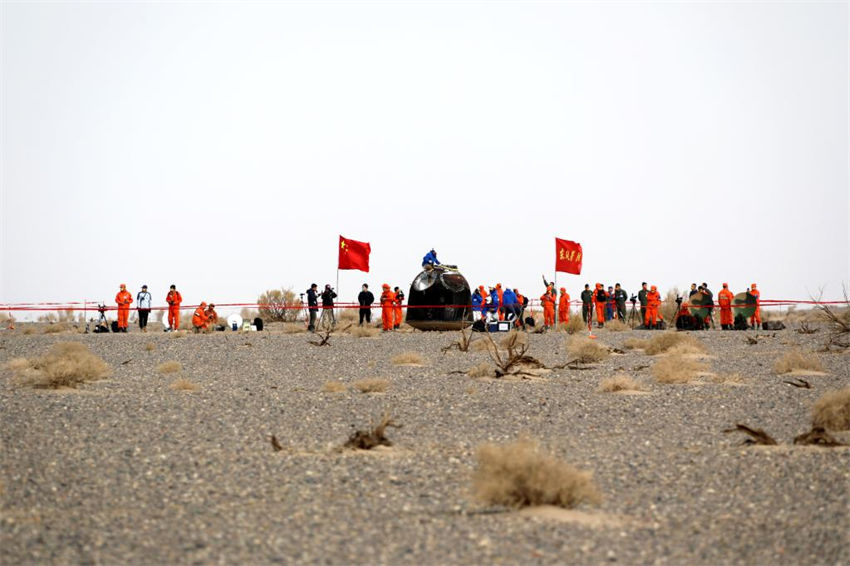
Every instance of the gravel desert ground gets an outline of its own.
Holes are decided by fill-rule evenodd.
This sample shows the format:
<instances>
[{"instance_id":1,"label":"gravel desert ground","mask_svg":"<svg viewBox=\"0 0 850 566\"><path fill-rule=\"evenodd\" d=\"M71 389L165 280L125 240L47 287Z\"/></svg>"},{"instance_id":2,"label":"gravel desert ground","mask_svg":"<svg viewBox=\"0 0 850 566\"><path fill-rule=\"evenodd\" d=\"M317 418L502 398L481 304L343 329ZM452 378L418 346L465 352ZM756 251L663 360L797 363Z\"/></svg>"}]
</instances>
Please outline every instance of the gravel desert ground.
<instances>
[{"instance_id":1,"label":"gravel desert ground","mask_svg":"<svg viewBox=\"0 0 850 566\"><path fill-rule=\"evenodd\" d=\"M825 371L794 375L812 388L790 386L791 377L775 373L774 363L795 347L814 352L822 346L825 332L694 332L707 352L688 356L707 365L703 374L688 384L663 384L654 379L652 366L664 358L624 347L627 339L649 339L658 332L598 330L596 342L618 350L605 360L580 369L560 368L528 378L471 378L464 372L491 359L486 349L441 351L459 338L459 333L396 332L368 337L334 334L323 348L307 343L315 336L272 329L254 333L218 332L204 335L142 334L23 333L20 328L0 334L0 361L41 356L56 342L80 341L109 365L111 376L73 389L45 390L20 385L9 368L0 372L0 563L5 564L707 564L850 564L850 447L793 446L793 437L810 429L812 404L825 393L850 386L850 353L816 353ZM604 500L568 511L549 508L514 510L477 501L470 486L479 445L507 442L529 434L558 457L592 474ZM388 431L394 446L368 451L340 450L354 429L365 428L387 411L403 426ZM551 368L569 360L565 333L529 334L529 353ZM722 432L738 423L764 429L778 441L778 446L744 446L744 435ZM600 392L600 382L617 374L632 377L644 390L618 393ZM384 392L361 393L354 382L365 379L386 380ZM423 357L420 365L396 365L392 358L411 351ZM847 431L833 434L850 443Z\"/></svg>"}]
</instances>

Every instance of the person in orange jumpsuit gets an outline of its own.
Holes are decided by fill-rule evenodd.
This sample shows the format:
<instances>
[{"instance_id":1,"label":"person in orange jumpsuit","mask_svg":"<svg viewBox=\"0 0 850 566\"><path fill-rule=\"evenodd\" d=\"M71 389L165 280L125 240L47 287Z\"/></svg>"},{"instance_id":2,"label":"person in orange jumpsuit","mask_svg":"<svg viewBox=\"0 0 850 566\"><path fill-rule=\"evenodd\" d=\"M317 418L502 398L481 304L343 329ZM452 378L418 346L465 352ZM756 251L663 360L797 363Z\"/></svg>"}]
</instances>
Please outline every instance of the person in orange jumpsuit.
<instances>
[{"instance_id":1,"label":"person in orange jumpsuit","mask_svg":"<svg viewBox=\"0 0 850 566\"><path fill-rule=\"evenodd\" d=\"M127 333L130 305L133 301L133 297L126 289L126 284L120 284L120 289L115 298L115 302L117 303L118 307L117 311L119 332Z\"/></svg>"},{"instance_id":2,"label":"person in orange jumpsuit","mask_svg":"<svg viewBox=\"0 0 850 566\"><path fill-rule=\"evenodd\" d=\"M388 284L383 284L380 299L382 318L382 327L384 332L392 330L393 328L394 306L396 301L396 297Z\"/></svg>"},{"instance_id":3,"label":"person in orange jumpsuit","mask_svg":"<svg viewBox=\"0 0 850 566\"><path fill-rule=\"evenodd\" d=\"M569 323L570 313L569 308L570 299L570 295L566 291L566 289L562 287L560 290L560 295L558 307L558 319L559 323L564 324Z\"/></svg>"},{"instance_id":4,"label":"person in orange jumpsuit","mask_svg":"<svg viewBox=\"0 0 850 566\"><path fill-rule=\"evenodd\" d=\"M524 296L520 293L518 289L514 289L514 292L517 298L517 302L519 309L519 315L515 322L515 327L524 327L524 313L526 304L526 300Z\"/></svg>"},{"instance_id":5,"label":"person in orange jumpsuit","mask_svg":"<svg viewBox=\"0 0 850 566\"><path fill-rule=\"evenodd\" d=\"M394 316L394 320L393 329L399 329L403 321L403 312L402 307L405 296L402 290L399 289L399 287L395 287L393 291L395 298Z\"/></svg>"},{"instance_id":6,"label":"person in orange jumpsuit","mask_svg":"<svg viewBox=\"0 0 850 566\"><path fill-rule=\"evenodd\" d=\"M605 292L603 283L596 283L596 290L594 294L594 298L597 315L597 323L599 328L604 327L605 317L605 310L608 297L608 293Z\"/></svg>"},{"instance_id":7,"label":"person in orange jumpsuit","mask_svg":"<svg viewBox=\"0 0 850 566\"><path fill-rule=\"evenodd\" d=\"M218 323L218 316L215 310L215 303L210 303L205 312L206 316L207 316L209 321L209 325L213 326Z\"/></svg>"},{"instance_id":8,"label":"person in orange jumpsuit","mask_svg":"<svg viewBox=\"0 0 850 566\"><path fill-rule=\"evenodd\" d=\"M762 322L760 314L760 292L758 291L756 283L752 283L748 294L755 296L755 310L754 314L750 319L750 325L757 329L760 327Z\"/></svg>"},{"instance_id":9,"label":"person in orange jumpsuit","mask_svg":"<svg viewBox=\"0 0 850 566\"><path fill-rule=\"evenodd\" d=\"M195 332L206 330L208 327L209 318L207 315L206 310L207 304L203 301L195 310L192 318L192 322Z\"/></svg>"},{"instance_id":10,"label":"person in orange jumpsuit","mask_svg":"<svg viewBox=\"0 0 850 566\"><path fill-rule=\"evenodd\" d=\"M549 283L544 293L540 298L542 304L544 317L544 329L547 329L555 325L555 302L557 298L553 283Z\"/></svg>"},{"instance_id":11,"label":"person in orange jumpsuit","mask_svg":"<svg viewBox=\"0 0 850 566\"><path fill-rule=\"evenodd\" d=\"M648 294L647 292L647 309L644 324L647 329L654 329L657 321L662 319L659 312L659 308L661 304L661 297L656 285L652 285Z\"/></svg>"},{"instance_id":12,"label":"person in orange jumpsuit","mask_svg":"<svg viewBox=\"0 0 850 566\"><path fill-rule=\"evenodd\" d=\"M734 297L733 293L728 288L728 283L722 283L722 289L718 294L718 304L720 308L720 318L721 328L724 330L731 330L734 324L731 305Z\"/></svg>"},{"instance_id":13,"label":"person in orange jumpsuit","mask_svg":"<svg viewBox=\"0 0 850 566\"><path fill-rule=\"evenodd\" d=\"M496 288L496 292L499 300L499 304L498 315L500 321L504 319L504 307L503 294L504 292L501 283L497 283Z\"/></svg>"},{"instance_id":14,"label":"person in orange jumpsuit","mask_svg":"<svg viewBox=\"0 0 850 566\"><path fill-rule=\"evenodd\" d=\"M172 284L166 298L166 301L168 305L168 316L169 330L179 330L180 314L180 306L182 302L182 295L176 290L176 286Z\"/></svg>"}]
</instances>

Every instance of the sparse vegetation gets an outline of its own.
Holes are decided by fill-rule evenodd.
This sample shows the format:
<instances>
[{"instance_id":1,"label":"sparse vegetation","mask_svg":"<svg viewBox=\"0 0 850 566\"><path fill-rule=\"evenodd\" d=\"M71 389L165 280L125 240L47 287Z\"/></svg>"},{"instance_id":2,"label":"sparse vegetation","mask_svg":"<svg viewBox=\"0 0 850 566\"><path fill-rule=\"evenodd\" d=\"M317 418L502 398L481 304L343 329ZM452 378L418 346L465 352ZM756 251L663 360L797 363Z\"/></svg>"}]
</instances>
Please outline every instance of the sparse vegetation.
<instances>
[{"instance_id":1,"label":"sparse vegetation","mask_svg":"<svg viewBox=\"0 0 850 566\"><path fill-rule=\"evenodd\" d=\"M803 352L798 349L792 349L785 354L774 364L774 371L778 374L790 373L796 371L814 371L819 372L823 371L823 367L817 356L811 352Z\"/></svg>"},{"instance_id":2,"label":"sparse vegetation","mask_svg":"<svg viewBox=\"0 0 850 566\"><path fill-rule=\"evenodd\" d=\"M145 344L145 350L148 352L153 352L156 348L155 344L151 342L149 342Z\"/></svg>"},{"instance_id":3,"label":"sparse vegetation","mask_svg":"<svg viewBox=\"0 0 850 566\"><path fill-rule=\"evenodd\" d=\"M828 350L832 348L843 349L850 348L850 296L848 296L848 290L846 286L843 287L844 304L840 307L821 303L817 305L821 318L826 321L829 332L824 349Z\"/></svg>"},{"instance_id":4,"label":"sparse vegetation","mask_svg":"<svg viewBox=\"0 0 850 566\"><path fill-rule=\"evenodd\" d=\"M726 374L723 374L711 376L709 379L710 382L717 384L721 384L736 385L744 383L744 379L740 374L736 373L730 373Z\"/></svg>"},{"instance_id":5,"label":"sparse vegetation","mask_svg":"<svg viewBox=\"0 0 850 566\"><path fill-rule=\"evenodd\" d=\"M706 369L705 364L686 357L680 354L672 354L661 359L654 363L651 369L653 375L659 383L670 384L682 384L690 382L697 377L697 373Z\"/></svg>"},{"instance_id":6,"label":"sparse vegetation","mask_svg":"<svg viewBox=\"0 0 850 566\"><path fill-rule=\"evenodd\" d=\"M524 376L531 376L530 370L544 368L543 364L533 357L526 354L528 347L528 340L527 335L513 331L501 341L501 347L506 353L502 354L492 337L490 333L484 333L488 343L488 352L495 365L494 371L497 378L507 375Z\"/></svg>"},{"instance_id":7,"label":"sparse vegetation","mask_svg":"<svg viewBox=\"0 0 850 566\"><path fill-rule=\"evenodd\" d=\"M344 448L367 450L372 449L378 446L392 446L392 442L386 437L386 429L390 427L397 428L401 428L403 425L396 423L389 413L385 413L377 424L373 424L371 429L367 430L355 430L344 445Z\"/></svg>"},{"instance_id":8,"label":"sparse vegetation","mask_svg":"<svg viewBox=\"0 0 850 566\"><path fill-rule=\"evenodd\" d=\"M325 383L322 387L322 391L328 393L340 393L348 390L345 384L339 381L330 381Z\"/></svg>"},{"instance_id":9,"label":"sparse vegetation","mask_svg":"<svg viewBox=\"0 0 850 566\"><path fill-rule=\"evenodd\" d=\"M442 348L442 352L445 353L454 348L461 352L468 352L473 341L471 328L467 329L463 327L459 332L460 335L456 341Z\"/></svg>"},{"instance_id":10,"label":"sparse vegetation","mask_svg":"<svg viewBox=\"0 0 850 566\"><path fill-rule=\"evenodd\" d=\"M676 299L679 294L678 288L674 287L673 289L669 290L663 300L660 308L660 312L664 321L674 321L678 306L676 302Z\"/></svg>"},{"instance_id":11,"label":"sparse vegetation","mask_svg":"<svg viewBox=\"0 0 850 566\"><path fill-rule=\"evenodd\" d=\"M606 322L604 328L611 332L621 332L629 330L629 327L625 323L618 319L613 319Z\"/></svg>"},{"instance_id":12,"label":"sparse vegetation","mask_svg":"<svg viewBox=\"0 0 850 566\"><path fill-rule=\"evenodd\" d=\"M181 363L177 361L171 361L163 362L156 367L157 371L162 374L168 374L180 372L183 368Z\"/></svg>"},{"instance_id":13,"label":"sparse vegetation","mask_svg":"<svg viewBox=\"0 0 850 566\"><path fill-rule=\"evenodd\" d=\"M189 380L184 378L180 378L172 383L169 387L174 390L178 391L195 392L201 388L196 384Z\"/></svg>"},{"instance_id":14,"label":"sparse vegetation","mask_svg":"<svg viewBox=\"0 0 850 566\"><path fill-rule=\"evenodd\" d=\"M59 322L58 323L50 324L43 329L43 334L52 334L64 332L70 329L65 323Z\"/></svg>"},{"instance_id":15,"label":"sparse vegetation","mask_svg":"<svg viewBox=\"0 0 850 566\"><path fill-rule=\"evenodd\" d=\"M368 378L355 381L351 384L362 393L383 393L388 389L390 384L388 380L377 378Z\"/></svg>"},{"instance_id":16,"label":"sparse vegetation","mask_svg":"<svg viewBox=\"0 0 850 566\"><path fill-rule=\"evenodd\" d=\"M828 392L816 401L812 409L812 422L814 426L837 431L850 430L850 387L846 387L840 390Z\"/></svg>"},{"instance_id":17,"label":"sparse vegetation","mask_svg":"<svg viewBox=\"0 0 850 566\"><path fill-rule=\"evenodd\" d=\"M571 315L569 322L561 327L566 333L571 335L580 332L584 331L588 328L581 317L581 313Z\"/></svg>"},{"instance_id":18,"label":"sparse vegetation","mask_svg":"<svg viewBox=\"0 0 850 566\"><path fill-rule=\"evenodd\" d=\"M645 349L649 346L649 341L633 337L625 339L624 346L625 349Z\"/></svg>"},{"instance_id":19,"label":"sparse vegetation","mask_svg":"<svg viewBox=\"0 0 850 566\"><path fill-rule=\"evenodd\" d=\"M380 334L380 329L372 326L352 326L349 330L349 335L360 338L368 337L372 337L376 336Z\"/></svg>"},{"instance_id":20,"label":"sparse vegetation","mask_svg":"<svg viewBox=\"0 0 850 566\"><path fill-rule=\"evenodd\" d=\"M354 308L342 308L339 313L337 319L338 323L345 322L355 324L359 322L359 314L358 309Z\"/></svg>"},{"instance_id":21,"label":"sparse vegetation","mask_svg":"<svg viewBox=\"0 0 850 566\"><path fill-rule=\"evenodd\" d=\"M173 331L169 333L169 336L174 339L184 338L188 334L186 330L176 330L178 331Z\"/></svg>"},{"instance_id":22,"label":"sparse vegetation","mask_svg":"<svg viewBox=\"0 0 850 566\"><path fill-rule=\"evenodd\" d=\"M642 391L643 387L638 382L629 376L624 374L619 374L612 377L603 379L601 381L598 390L600 392Z\"/></svg>"},{"instance_id":23,"label":"sparse vegetation","mask_svg":"<svg viewBox=\"0 0 850 566\"><path fill-rule=\"evenodd\" d=\"M496 377L496 372L492 365L486 362L483 362L471 368L467 371L467 375L472 378L491 377Z\"/></svg>"},{"instance_id":24,"label":"sparse vegetation","mask_svg":"<svg viewBox=\"0 0 850 566\"><path fill-rule=\"evenodd\" d=\"M520 507L536 505L554 505L570 509L582 503L600 503L601 496L589 472L581 471L543 451L537 442L527 438L522 438L514 442L503 445L489 443L477 448L477 465L472 478L473 487L476 497L487 504Z\"/></svg>"},{"instance_id":25,"label":"sparse vegetation","mask_svg":"<svg viewBox=\"0 0 850 566\"><path fill-rule=\"evenodd\" d=\"M303 333L307 331L307 328L302 323L297 322L293 323L285 323L281 325L280 329L283 334L292 334Z\"/></svg>"},{"instance_id":26,"label":"sparse vegetation","mask_svg":"<svg viewBox=\"0 0 850 566\"><path fill-rule=\"evenodd\" d=\"M392 363L395 365L425 365L425 360L421 354L414 352L404 352L392 358Z\"/></svg>"},{"instance_id":27,"label":"sparse vegetation","mask_svg":"<svg viewBox=\"0 0 850 566\"><path fill-rule=\"evenodd\" d=\"M264 321L275 322L294 322L297 318L301 305L298 295L290 289L282 289L270 289L258 296L257 302L259 306L259 315ZM246 318L243 315L243 319L249 320L253 320L254 317Z\"/></svg>"},{"instance_id":28,"label":"sparse vegetation","mask_svg":"<svg viewBox=\"0 0 850 566\"><path fill-rule=\"evenodd\" d=\"M609 357L610 353L608 349L604 346L595 341L583 336L573 336L567 340L567 351L573 362L585 364L599 362L603 361Z\"/></svg>"},{"instance_id":29,"label":"sparse vegetation","mask_svg":"<svg viewBox=\"0 0 850 566\"><path fill-rule=\"evenodd\" d=\"M699 340L688 334L675 331L668 331L656 335L652 337L644 348L645 352L649 355L655 355L667 352L675 348L676 352L681 354L688 353L704 353L705 347Z\"/></svg>"},{"instance_id":30,"label":"sparse vegetation","mask_svg":"<svg viewBox=\"0 0 850 566\"><path fill-rule=\"evenodd\" d=\"M11 360L6 366L13 371L19 381L23 384L39 388L75 387L83 383L102 379L108 376L110 372L109 366L100 358L91 352L84 344L76 342L65 342L55 344L44 356L32 359L20 358Z\"/></svg>"}]
</instances>

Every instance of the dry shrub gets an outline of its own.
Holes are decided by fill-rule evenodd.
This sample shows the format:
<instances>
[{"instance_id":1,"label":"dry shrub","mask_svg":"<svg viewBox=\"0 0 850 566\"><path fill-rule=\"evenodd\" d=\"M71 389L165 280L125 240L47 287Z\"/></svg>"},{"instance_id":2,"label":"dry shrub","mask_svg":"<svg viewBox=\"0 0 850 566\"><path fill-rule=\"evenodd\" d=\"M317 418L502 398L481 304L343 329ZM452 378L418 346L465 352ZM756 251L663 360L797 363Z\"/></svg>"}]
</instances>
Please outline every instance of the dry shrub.
<instances>
[{"instance_id":1,"label":"dry shrub","mask_svg":"<svg viewBox=\"0 0 850 566\"><path fill-rule=\"evenodd\" d=\"M331 381L325 383L322 387L322 391L328 393L340 393L346 391L346 387L345 384L339 381Z\"/></svg>"},{"instance_id":2,"label":"dry shrub","mask_svg":"<svg viewBox=\"0 0 850 566\"><path fill-rule=\"evenodd\" d=\"M624 374L619 374L612 377L601 380L598 390L600 392L638 391L643 389L641 385L635 380L629 376Z\"/></svg>"},{"instance_id":3,"label":"dry shrub","mask_svg":"<svg viewBox=\"0 0 850 566\"><path fill-rule=\"evenodd\" d=\"M339 313L337 319L338 323L342 322L346 322L355 324L359 322L359 308L343 308Z\"/></svg>"},{"instance_id":4,"label":"dry shrub","mask_svg":"<svg viewBox=\"0 0 850 566\"><path fill-rule=\"evenodd\" d=\"M279 322L294 322L297 318L301 305L298 295L291 289L272 289L265 292L260 295L257 300L259 306L259 315L264 321ZM254 317L247 318L243 316L244 320L253 320Z\"/></svg>"},{"instance_id":5,"label":"dry shrub","mask_svg":"<svg viewBox=\"0 0 850 566\"><path fill-rule=\"evenodd\" d=\"M679 354L673 354L664 358L660 359L652 366L651 370L656 379L659 383L670 384L679 384L688 383L696 377L698 372L706 370L706 366L702 363Z\"/></svg>"},{"instance_id":6,"label":"dry shrub","mask_svg":"<svg viewBox=\"0 0 850 566\"><path fill-rule=\"evenodd\" d=\"M182 371L183 368L181 363L177 361L171 361L163 362L156 367L157 371L162 374L167 374L174 373Z\"/></svg>"},{"instance_id":7,"label":"dry shrub","mask_svg":"<svg viewBox=\"0 0 850 566\"><path fill-rule=\"evenodd\" d=\"M624 346L625 349L645 349L649 346L649 341L633 337L625 339Z\"/></svg>"},{"instance_id":8,"label":"dry shrub","mask_svg":"<svg viewBox=\"0 0 850 566\"><path fill-rule=\"evenodd\" d=\"M660 311L664 321L674 321L678 306L676 302L676 299L679 294L679 289L675 286L672 290L668 290L667 294L661 305Z\"/></svg>"},{"instance_id":9,"label":"dry shrub","mask_svg":"<svg viewBox=\"0 0 850 566\"><path fill-rule=\"evenodd\" d=\"M358 380L351 384L362 393L384 393L389 387L389 381L378 378L369 378Z\"/></svg>"},{"instance_id":10,"label":"dry shrub","mask_svg":"<svg viewBox=\"0 0 850 566\"><path fill-rule=\"evenodd\" d=\"M368 337L372 337L376 336L380 333L380 329L372 326L352 326L349 330L349 334L355 337L361 338Z\"/></svg>"},{"instance_id":11,"label":"dry shrub","mask_svg":"<svg viewBox=\"0 0 850 566\"><path fill-rule=\"evenodd\" d=\"M731 373L729 374L723 374L712 376L709 379L710 382L717 384L740 384L744 383L744 378L740 374L736 373Z\"/></svg>"},{"instance_id":12,"label":"dry shrub","mask_svg":"<svg viewBox=\"0 0 850 566\"><path fill-rule=\"evenodd\" d=\"M490 349L492 343L488 340L477 340L470 343L470 349L474 351L486 351Z\"/></svg>"},{"instance_id":13,"label":"dry shrub","mask_svg":"<svg viewBox=\"0 0 850 566\"><path fill-rule=\"evenodd\" d=\"M68 330L70 328L65 324L60 322L60 323L51 324L45 327L42 334L49 334L60 333Z\"/></svg>"},{"instance_id":14,"label":"dry shrub","mask_svg":"<svg viewBox=\"0 0 850 566\"><path fill-rule=\"evenodd\" d=\"M668 331L656 335L651 338L644 349L647 354L654 355L667 352L676 347L676 352L681 354L688 353L703 353L706 349L699 340L690 335L674 331Z\"/></svg>"},{"instance_id":15,"label":"dry shrub","mask_svg":"<svg viewBox=\"0 0 850 566\"><path fill-rule=\"evenodd\" d=\"M467 375L472 378L489 377L495 377L496 375L495 371L491 364L483 362L478 365L471 368L467 371Z\"/></svg>"},{"instance_id":16,"label":"dry shrub","mask_svg":"<svg viewBox=\"0 0 850 566\"><path fill-rule=\"evenodd\" d=\"M195 392L201 388L197 384L185 378L181 378L172 383L169 387L174 390L180 391Z\"/></svg>"},{"instance_id":17,"label":"dry shrub","mask_svg":"<svg viewBox=\"0 0 850 566\"><path fill-rule=\"evenodd\" d=\"M392 363L395 365L424 365L425 360L419 353L413 352L404 352L392 358Z\"/></svg>"},{"instance_id":18,"label":"dry shrub","mask_svg":"<svg viewBox=\"0 0 850 566\"><path fill-rule=\"evenodd\" d=\"M629 330L629 327L625 323L618 319L613 319L606 322L604 328L611 332L620 332Z\"/></svg>"},{"instance_id":19,"label":"dry shrub","mask_svg":"<svg viewBox=\"0 0 850 566\"><path fill-rule=\"evenodd\" d=\"M567 351L574 361L581 363L591 363L603 361L608 358L610 353L606 347L595 341L583 336L575 336L567 340Z\"/></svg>"},{"instance_id":20,"label":"dry shrub","mask_svg":"<svg viewBox=\"0 0 850 566\"><path fill-rule=\"evenodd\" d=\"M149 352L153 352L156 348L155 344L151 342L145 344L145 350Z\"/></svg>"},{"instance_id":21,"label":"dry shrub","mask_svg":"<svg viewBox=\"0 0 850 566\"><path fill-rule=\"evenodd\" d=\"M307 328L301 323L285 323L281 325L280 329L283 334L292 334L303 333L307 331Z\"/></svg>"},{"instance_id":22,"label":"dry shrub","mask_svg":"<svg viewBox=\"0 0 850 566\"><path fill-rule=\"evenodd\" d=\"M31 325L27 325L22 329L22 333L25 335L30 335L35 334L37 330L36 329L35 327Z\"/></svg>"},{"instance_id":23,"label":"dry shrub","mask_svg":"<svg viewBox=\"0 0 850 566\"><path fill-rule=\"evenodd\" d=\"M500 445L490 443L480 446L477 451L477 466L472 477L473 489L477 498L488 504L515 507L539 505L554 505L567 508L571 508L585 502L600 503L601 496L589 472L581 471L543 451L537 442L527 437L508 444Z\"/></svg>"},{"instance_id":24,"label":"dry shrub","mask_svg":"<svg viewBox=\"0 0 850 566\"><path fill-rule=\"evenodd\" d=\"M569 322L561 327L566 333L571 335L576 333L581 332L587 329L586 325L582 319L580 313L577 316L571 315Z\"/></svg>"},{"instance_id":25,"label":"dry shrub","mask_svg":"<svg viewBox=\"0 0 850 566\"><path fill-rule=\"evenodd\" d=\"M344 445L344 448L368 450L380 446L392 446L392 442L386 437L386 430L388 427L399 428L403 425L396 423L389 413L385 413L377 424L373 424L371 430L358 430L354 431Z\"/></svg>"},{"instance_id":26,"label":"dry shrub","mask_svg":"<svg viewBox=\"0 0 850 566\"><path fill-rule=\"evenodd\" d=\"M43 357L30 359L20 358L12 360L6 366L13 371L20 382L38 388L74 387L85 382L98 380L108 376L110 372L109 366L100 358L92 353L84 344L76 342L65 342L55 344Z\"/></svg>"},{"instance_id":27,"label":"dry shrub","mask_svg":"<svg viewBox=\"0 0 850 566\"><path fill-rule=\"evenodd\" d=\"M774 364L774 369L777 374L789 373L796 370L823 372L823 367L817 356L811 352L802 352L798 349L794 349L789 351Z\"/></svg>"},{"instance_id":28,"label":"dry shrub","mask_svg":"<svg viewBox=\"0 0 850 566\"><path fill-rule=\"evenodd\" d=\"M518 332L513 328L510 332L501 339L499 345L501 349L506 350L513 348L518 348L528 345L528 334L523 332Z\"/></svg>"},{"instance_id":29,"label":"dry shrub","mask_svg":"<svg viewBox=\"0 0 850 566\"><path fill-rule=\"evenodd\" d=\"M186 330L176 330L178 331L173 331L169 333L170 337L175 339L184 337L188 334Z\"/></svg>"},{"instance_id":30,"label":"dry shrub","mask_svg":"<svg viewBox=\"0 0 850 566\"><path fill-rule=\"evenodd\" d=\"M812 420L813 426L837 431L850 430L850 387L846 387L840 390L828 392L816 401L812 409Z\"/></svg>"}]
</instances>

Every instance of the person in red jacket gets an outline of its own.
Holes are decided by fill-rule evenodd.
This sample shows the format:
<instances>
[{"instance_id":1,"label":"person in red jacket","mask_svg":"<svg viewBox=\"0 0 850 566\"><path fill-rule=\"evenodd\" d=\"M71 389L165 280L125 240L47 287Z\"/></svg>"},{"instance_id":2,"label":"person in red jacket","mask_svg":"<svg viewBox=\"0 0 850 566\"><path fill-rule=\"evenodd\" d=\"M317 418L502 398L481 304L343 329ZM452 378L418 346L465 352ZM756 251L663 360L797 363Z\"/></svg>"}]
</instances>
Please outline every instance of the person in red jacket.
<instances>
[{"instance_id":1,"label":"person in red jacket","mask_svg":"<svg viewBox=\"0 0 850 566\"><path fill-rule=\"evenodd\" d=\"M207 302L202 302L195 310L192 318L192 322L195 332L207 330L209 318L206 311L207 306Z\"/></svg>"},{"instance_id":2,"label":"person in red jacket","mask_svg":"<svg viewBox=\"0 0 850 566\"><path fill-rule=\"evenodd\" d=\"M166 301L168 305L168 316L169 330L178 330L180 321L180 306L182 302L182 295L176 290L176 286L172 284L166 298Z\"/></svg>"},{"instance_id":3,"label":"person in red jacket","mask_svg":"<svg viewBox=\"0 0 850 566\"><path fill-rule=\"evenodd\" d=\"M728 288L728 283L722 283L722 289L718 294L718 302L720 309L720 318L721 328L724 330L730 330L734 325L731 305L734 297L733 293Z\"/></svg>"},{"instance_id":4,"label":"person in red jacket","mask_svg":"<svg viewBox=\"0 0 850 566\"><path fill-rule=\"evenodd\" d=\"M544 330L554 326L555 322L555 303L557 296L554 287L554 283L549 283L544 293L540 298L542 304L544 317Z\"/></svg>"},{"instance_id":5,"label":"person in red jacket","mask_svg":"<svg viewBox=\"0 0 850 566\"><path fill-rule=\"evenodd\" d=\"M755 297L755 310L754 314L750 319L750 325L757 329L761 326L760 305L760 292L758 291L756 283L752 283L749 292L749 294Z\"/></svg>"},{"instance_id":6,"label":"person in red jacket","mask_svg":"<svg viewBox=\"0 0 850 566\"><path fill-rule=\"evenodd\" d=\"M596 290L594 294L594 299L597 316L597 323L599 328L604 327L605 317L605 310L608 299L608 294L604 289L604 285L601 283L596 283Z\"/></svg>"},{"instance_id":7,"label":"person in red jacket","mask_svg":"<svg viewBox=\"0 0 850 566\"><path fill-rule=\"evenodd\" d=\"M661 304L661 297L656 285L652 285L649 293L647 293L647 306L646 315L644 323L647 329L654 329L658 320L663 320L659 312L659 308Z\"/></svg>"},{"instance_id":8,"label":"person in red jacket","mask_svg":"<svg viewBox=\"0 0 850 566\"><path fill-rule=\"evenodd\" d=\"M382 314L382 326L384 333L393 329L394 308L396 300L396 297L388 284L382 284L382 293L380 297L381 310Z\"/></svg>"},{"instance_id":9,"label":"person in red jacket","mask_svg":"<svg viewBox=\"0 0 850 566\"><path fill-rule=\"evenodd\" d=\"M566 291L566 289L562 287L560 290L560 295L558 309L558 319L559 323L564 324L569 323L570 315L569 307L570 299L570 295Z\"/></svg>"},{"instance_id":10,"label":"person in red jacket","mask_svg":"<svg viewBox=\"0 0 850 566\"><path fill-rule=\"evenodd\" d=\"M119 332L127 333L130 305L133 301L133 297L126 289L126 284L120 284L120 289L115 298L115 302L117 303L118 307L117 311Z\"/></svg>"}]
</instances>

